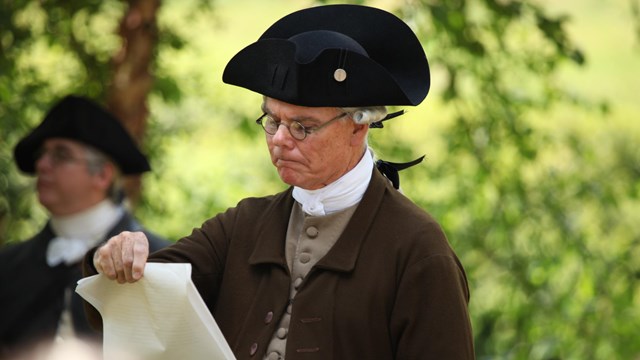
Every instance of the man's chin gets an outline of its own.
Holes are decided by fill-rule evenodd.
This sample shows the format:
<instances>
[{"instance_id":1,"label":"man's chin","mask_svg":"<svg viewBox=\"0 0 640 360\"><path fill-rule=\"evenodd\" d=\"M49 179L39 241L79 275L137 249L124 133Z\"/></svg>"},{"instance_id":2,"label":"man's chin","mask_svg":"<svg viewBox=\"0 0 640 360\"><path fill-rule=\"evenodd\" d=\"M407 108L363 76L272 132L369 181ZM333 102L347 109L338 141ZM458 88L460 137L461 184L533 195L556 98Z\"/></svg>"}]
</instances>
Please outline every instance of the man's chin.
<instances>
[{"instance_id":1,"label":"man's chin","mask_svg":"<svg viewBox=\"0 0 640 360\"><path fill-rule=\"evenodd\" d=\"M43 195L39 193L38 200L41 205L46 208L49 209L53 203L52 199L50 197L46 196Z\"/></svg>"},{"instance_id":2,"label":"man's chin","mask_svg":"<svg viewBox=\"0 0 640 360\"><path fill-rule=\"evenodd\" d=\"M288 185L293 186L298 186L298 179L297 174L290 170L292 169L284 168L279 168L278 171L279 176L282 182L283 182Z\"/></svg>"}]
</instances>

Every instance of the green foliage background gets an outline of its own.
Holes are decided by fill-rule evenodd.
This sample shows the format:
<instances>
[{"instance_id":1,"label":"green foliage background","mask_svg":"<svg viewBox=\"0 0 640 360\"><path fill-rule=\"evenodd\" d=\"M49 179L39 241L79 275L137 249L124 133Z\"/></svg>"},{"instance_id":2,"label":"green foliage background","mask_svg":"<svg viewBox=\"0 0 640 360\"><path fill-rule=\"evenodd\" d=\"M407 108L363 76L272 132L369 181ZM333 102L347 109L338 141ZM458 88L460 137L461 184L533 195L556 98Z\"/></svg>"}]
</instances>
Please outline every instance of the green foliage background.
<instances>
[{"instance_id":1,"label":"green foliage background","mask_svg":"<svg viewBox=\"0 0 640 360\"><path fill-rule=\"evenodd\" d=\"M404 161L426 154L426 162L402 173L403 192L440 221L467 270L472 293L471 310L478 359L640 359L640 184L640 80L640 54L638 4L636 0L509 1L477 0L409 1L382 0L365 2L396 12L420 34L432 67L433 87L425 102L371 135L371 142L382 159ZM135 213L147 227L176 240L211 216L245 197L265 195L284 188L270 164L262 133L253 121L259 114L260 96L220 82L223 68L232 55L260 35L277 18L315 2L286 0L215 0L165 1L160 14L161 37L155 66L156 86L150 99L151 119L145 145L155 171L144 178L143 201ZM119 1L2 1L0 34L0 216L0 242L19 241L38 231L46 215L33 199L32 180L18 173L11 157L13 146L27 130L39 121L53 100L71 91L101 98L109 78L108 60L120 43L113 32L126 7Z\"/></svg>"}]
</instances>

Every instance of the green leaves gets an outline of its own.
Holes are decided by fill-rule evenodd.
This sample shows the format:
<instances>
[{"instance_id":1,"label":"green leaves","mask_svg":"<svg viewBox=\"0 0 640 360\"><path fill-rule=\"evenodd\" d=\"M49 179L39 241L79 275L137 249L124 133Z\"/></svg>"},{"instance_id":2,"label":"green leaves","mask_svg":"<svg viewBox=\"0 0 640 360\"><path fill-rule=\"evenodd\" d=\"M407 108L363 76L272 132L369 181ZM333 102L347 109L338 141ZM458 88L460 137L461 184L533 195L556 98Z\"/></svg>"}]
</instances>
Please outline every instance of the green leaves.
<instances>
[{"instance_id":1,"label":"green leaves","mask_svg":"<svg viewBox=\"0 0 640 360\"><path fill-rule=\"evenodd\" d=\"M582 2L568 4L569 14L529 1L489 0L426 0L386 3L418 33L423 42L432 70L432 90L422 105L370 132L370 142L383 160L402 162L427 154L424 163L401 172L402 191L439 220L467 270L471 289L471 311L478 359L632 359L640 354L637 336L640 325L640 214L640 127L637 103L620 105L619 98L634 91L624 84L614 86L616 69L632 80L638 68L619 69L618 56L635 51L631 43L622 42L604 50L594 47L599 36L606 38L618 22L627 21L638 40L638 1L630 0L629 19L612 18L577 46L575 24L585 12L578 12ZM259 113L260 97L221 83L220 78L225 62L248 41L254 40L276 18L304 4L245 0L218 4L197 0L162 4L156 63L145 144L155 171L145 177L144 196L136 215L152 230L172 238L184 235L213 214L235 204L242 197L272 193L283 187L269 161L260 129L252 122ZM112 79L109 62L119 44L115 32L126 5L122 1L2 1L0 51L0 243L24 239L43 223L44 215L34 198L32 179L18 174L12 159L12 147L25 132L40 120L52 100L66 92L78 92L101 98ZM593 89L612 87L608 99L594 94ZM607 73L593 78L594 69Z\"/></svg>"}]
</instances>

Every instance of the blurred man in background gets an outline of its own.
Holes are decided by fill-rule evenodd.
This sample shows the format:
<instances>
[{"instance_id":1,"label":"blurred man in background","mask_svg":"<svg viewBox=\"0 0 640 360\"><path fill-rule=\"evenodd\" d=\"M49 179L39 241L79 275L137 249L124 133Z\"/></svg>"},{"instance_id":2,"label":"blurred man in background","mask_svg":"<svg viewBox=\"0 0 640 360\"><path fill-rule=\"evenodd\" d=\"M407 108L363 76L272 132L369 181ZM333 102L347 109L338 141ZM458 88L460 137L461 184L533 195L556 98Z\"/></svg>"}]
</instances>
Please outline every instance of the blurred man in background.
<instances>
[{"instance_id":1,"label":"blurred man in background","mask_svg":"<svg viewBox=\"0 0 640 360\"><path fill-rule=\"evenodd\" d=\"M140 174L151 169L146 158L118 120L98 104L86 98L68 95L53 107L42 122L19 142L14 150L15 162L24 173L35 175L38 200L51 216L41 231L29 240L8 245L0 250L0 356L15 351L22 351L32 344L52 341L57 338L93 338L98 335L90 329L86 321L80 297L74 292L77 280L81 278L80 261L88 250L124 230L143 231L147 234L151 250L167 246L169 242L145 230L124 207L123 200L122 175Z\"/></svg>"}]
</instances>

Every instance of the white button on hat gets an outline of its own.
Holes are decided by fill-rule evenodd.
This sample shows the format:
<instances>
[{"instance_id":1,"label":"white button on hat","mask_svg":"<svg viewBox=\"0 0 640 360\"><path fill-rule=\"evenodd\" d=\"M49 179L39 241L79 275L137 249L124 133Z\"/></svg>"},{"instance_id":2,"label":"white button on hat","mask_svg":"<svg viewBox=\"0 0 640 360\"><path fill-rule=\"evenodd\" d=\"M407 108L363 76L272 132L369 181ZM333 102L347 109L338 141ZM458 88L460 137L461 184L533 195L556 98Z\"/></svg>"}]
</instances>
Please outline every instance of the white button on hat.
<instances>
[{"instance_id":1,"label":"white button on hat","mask_svg":"<svg viewBox=\"0 0 640 360\"><path fill-rule=\"evenodd\" d=\"M347 76L347 74L345 70L341 68L339 68L334 71L334 79L338 82L342 82L346 80Z\"/></svg>"}]
</instances>

